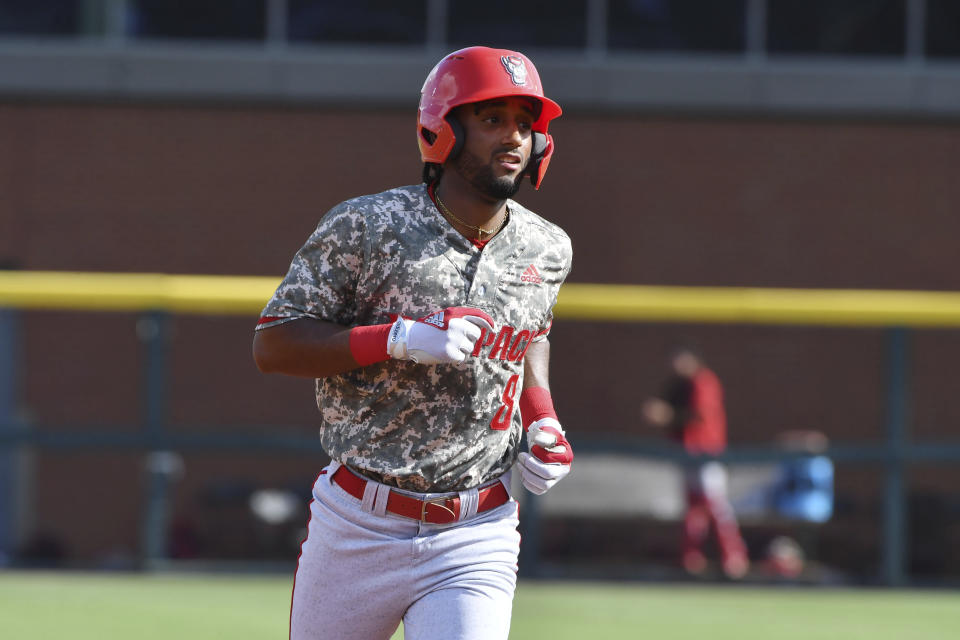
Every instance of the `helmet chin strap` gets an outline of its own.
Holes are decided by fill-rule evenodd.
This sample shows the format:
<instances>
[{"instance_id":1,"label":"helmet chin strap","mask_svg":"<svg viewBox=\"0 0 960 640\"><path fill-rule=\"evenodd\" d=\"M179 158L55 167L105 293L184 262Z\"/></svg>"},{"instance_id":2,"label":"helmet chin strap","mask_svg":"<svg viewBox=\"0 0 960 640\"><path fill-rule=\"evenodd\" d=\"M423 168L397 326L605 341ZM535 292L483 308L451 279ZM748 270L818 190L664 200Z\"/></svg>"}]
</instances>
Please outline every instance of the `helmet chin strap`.
<instances>
[{"instance_id":1,"label":"helmet chin strap","mask_svg":"<svg viewBox=\"0 0 960 640\"><path fill-rule=\"evenodd\" d=\"M422 182L428 185L438 182L443 173L443 169L441 165L434 163L424 163L422 175Z\"/></svg>"}]
</instances>

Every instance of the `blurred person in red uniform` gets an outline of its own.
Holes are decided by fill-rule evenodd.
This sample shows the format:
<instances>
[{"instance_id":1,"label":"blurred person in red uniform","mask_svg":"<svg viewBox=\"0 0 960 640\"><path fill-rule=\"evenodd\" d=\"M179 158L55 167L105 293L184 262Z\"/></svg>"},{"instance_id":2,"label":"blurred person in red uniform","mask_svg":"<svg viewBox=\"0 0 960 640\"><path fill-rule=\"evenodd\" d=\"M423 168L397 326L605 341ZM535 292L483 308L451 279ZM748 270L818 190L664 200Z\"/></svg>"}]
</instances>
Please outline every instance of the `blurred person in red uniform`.
<instances>
[{"instance_id":1,"label":"blurred person in red uniform","mask_svg":"<svg viewBox=\"0 0 960 640\"><path fill-rule=\"evenodd\" d=\"M643 417L652 425L665 429L671 437L682 444L689 457L684 470L686 501L682 562L685 569L692 574L700 574L707 568L707 560L703 549L712 528L716 533L724 575L734 579L743 578L749 567L748 554L734 512L727 495L727 471L721 463L709 457L723 453L727 444L727 429L723 387L718 377L692 348L680 347L673 352L670 359L672 373L659 396L648 399L643 406Z\"/></svg>"}]
</instances>

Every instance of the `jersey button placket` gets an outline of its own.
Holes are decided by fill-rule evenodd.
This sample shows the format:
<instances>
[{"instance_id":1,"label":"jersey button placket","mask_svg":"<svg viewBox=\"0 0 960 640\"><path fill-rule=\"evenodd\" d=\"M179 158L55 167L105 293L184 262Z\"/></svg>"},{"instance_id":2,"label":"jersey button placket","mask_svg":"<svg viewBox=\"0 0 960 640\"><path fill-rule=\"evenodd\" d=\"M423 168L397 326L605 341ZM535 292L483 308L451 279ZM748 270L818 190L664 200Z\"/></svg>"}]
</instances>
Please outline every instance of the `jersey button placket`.
<instances>
[{"instance_id":1,"label":"jersey button placket","mask_svg":"<svg viewBox=\"0 0 960 640\"><path fill-rule=\"evenodd\" d=\"M482 305L487 302L487 293L493 289L493 285L496 281L496 273L494 261L483 255L478 266L469 295L469 299L471 303L475 303L483 309Z\"/></svg>"}]
</instances>

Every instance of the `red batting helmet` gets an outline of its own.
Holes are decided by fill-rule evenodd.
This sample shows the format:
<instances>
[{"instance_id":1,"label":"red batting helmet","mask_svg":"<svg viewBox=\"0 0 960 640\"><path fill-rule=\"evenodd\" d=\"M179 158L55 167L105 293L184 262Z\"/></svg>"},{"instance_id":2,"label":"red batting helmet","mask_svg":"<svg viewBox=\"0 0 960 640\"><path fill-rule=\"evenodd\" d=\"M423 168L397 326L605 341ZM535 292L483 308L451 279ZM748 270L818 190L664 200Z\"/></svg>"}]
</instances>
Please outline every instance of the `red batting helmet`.
<instances>
[{"instance_id":1,"label":"red batting helmet","mask_svg":"<svg viewBox=\"0 0 960 640\"><path fill-rule=\"evenodd\" d=\"M525 96L535 99L541 106L533 125L533 147L530 161L526 170L535 188L538 188L547 168L554 149L553 139L547 131L551 120L561 115L562 111L558 104L545 97L537 70L531 61L520 52L476 46L459 50L445 56L431 71L422 88L418 116L418 142L423 162L439 165L456 156L463 144L463 128L449 113L457 106L506 96Z\"/></svg>"}]
</instances>

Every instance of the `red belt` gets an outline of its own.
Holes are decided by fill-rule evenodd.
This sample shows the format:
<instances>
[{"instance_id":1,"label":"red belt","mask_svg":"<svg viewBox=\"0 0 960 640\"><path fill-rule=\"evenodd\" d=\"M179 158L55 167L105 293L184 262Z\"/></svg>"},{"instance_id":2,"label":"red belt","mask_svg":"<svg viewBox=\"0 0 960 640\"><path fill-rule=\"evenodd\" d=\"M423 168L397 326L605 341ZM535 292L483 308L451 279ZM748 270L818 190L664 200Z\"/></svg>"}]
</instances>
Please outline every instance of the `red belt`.
<instances>
[{"instance_id":1,"label":"red belt","mask_svg":"<svg viewBox=\"0 0 960 640\"><path fill-rule=\"evenodd\" d=\"M388 497L386 508L388 512L431 524L447 524L457 521L460 516L460 500L459 496L431 498L422 500L396 491L391 490ZM501 506L509 500L509 495L503 483L499 481L479 491L478 513ZM367 481L342 466L332 475L332 480L353 497L362 500Z\"/></svg>"}]
</instances>

